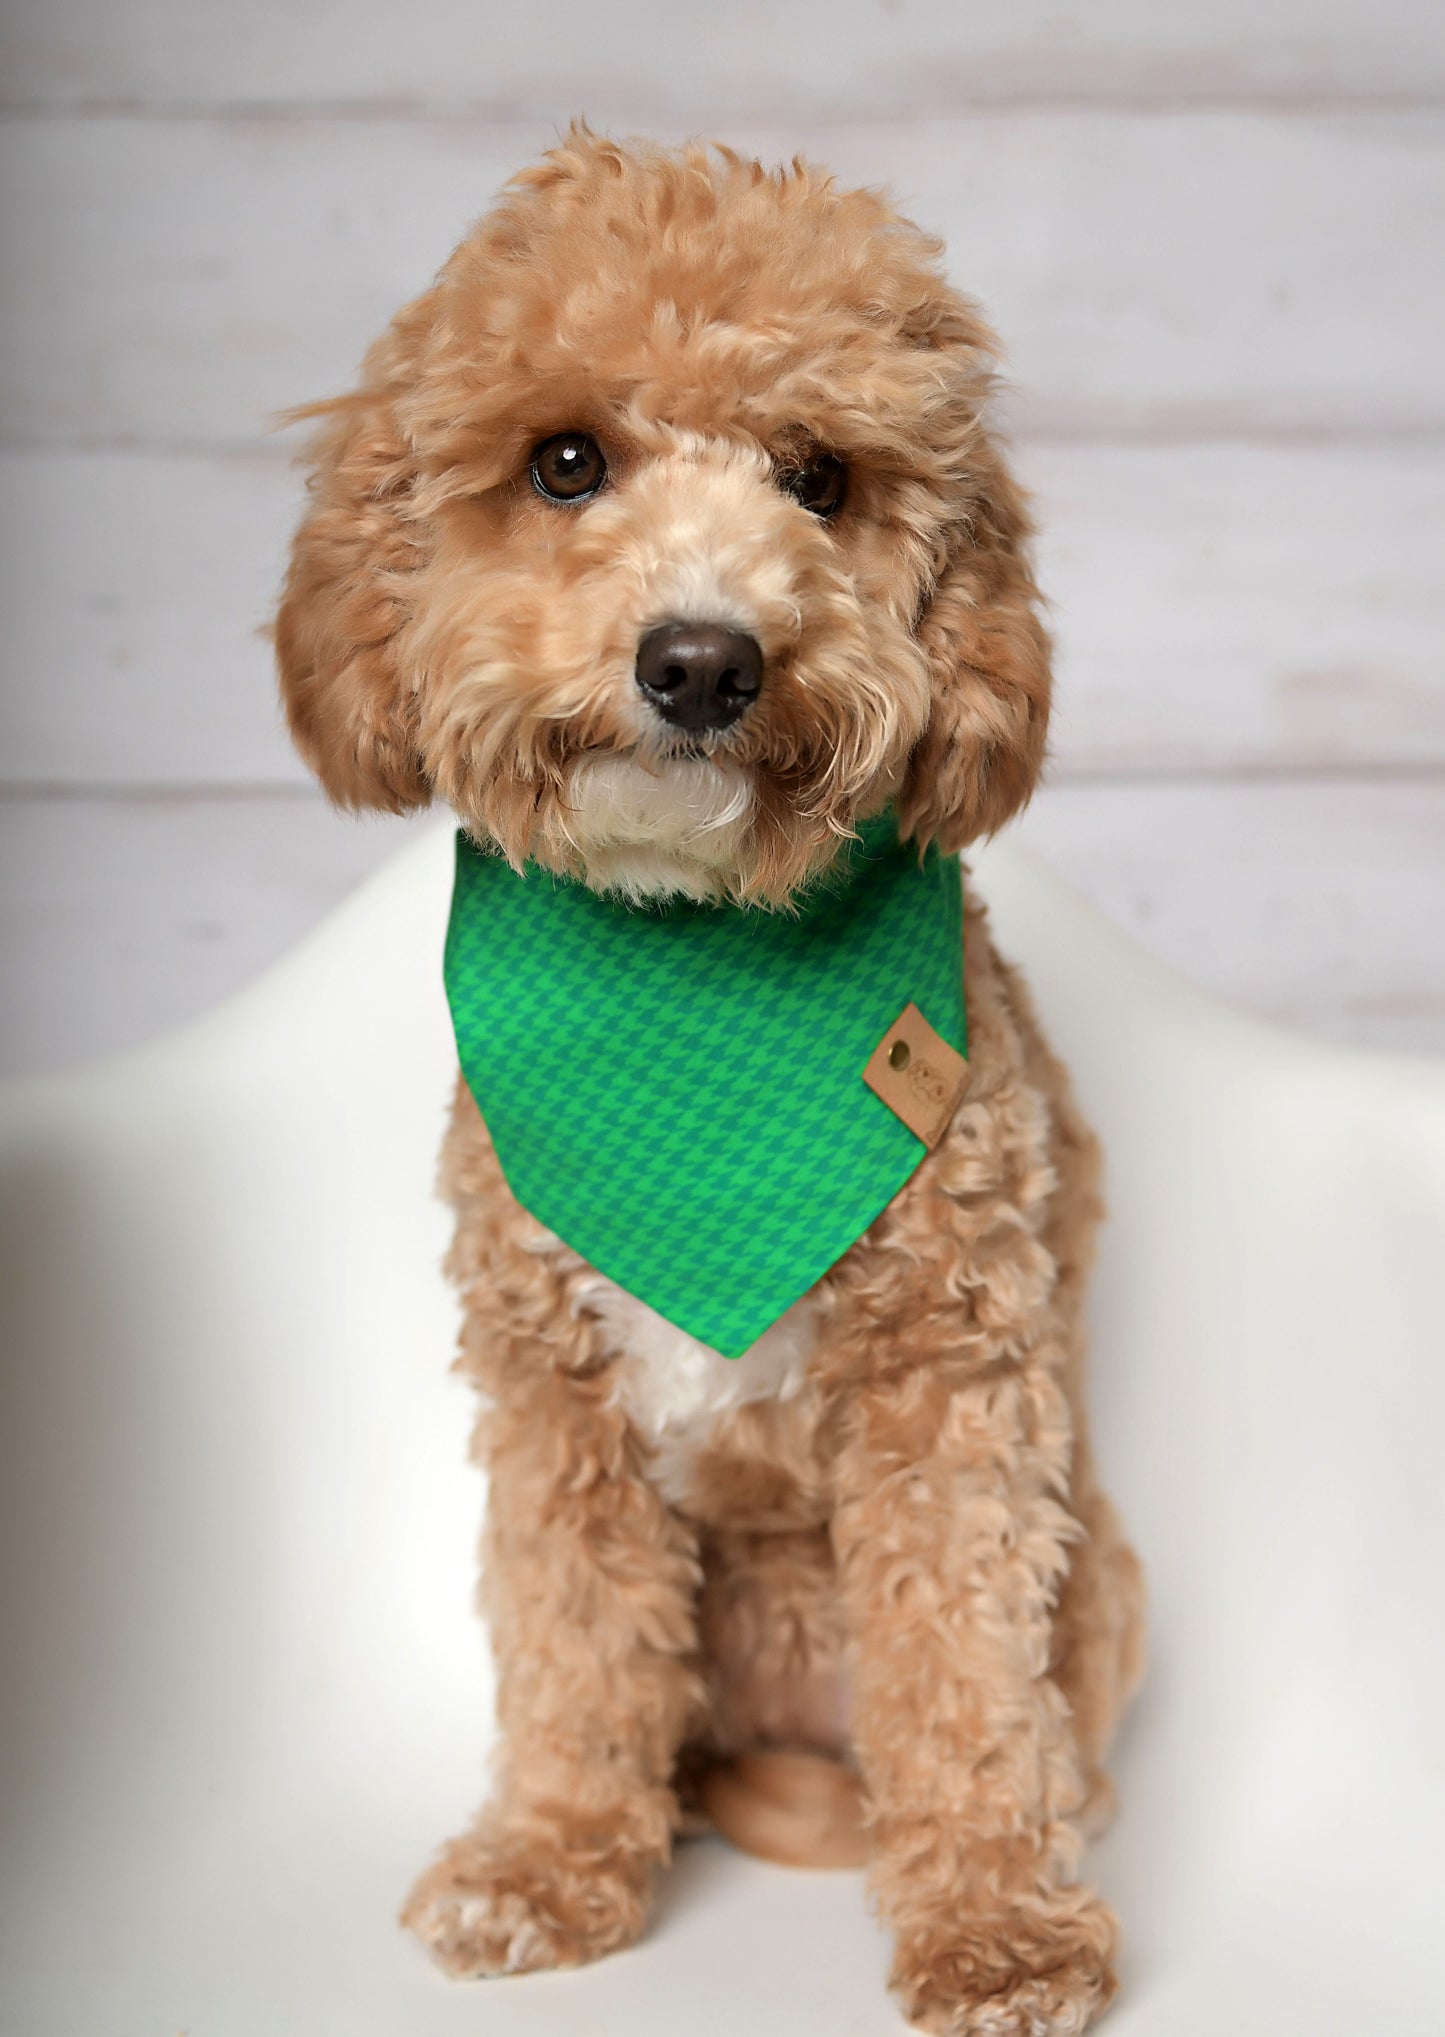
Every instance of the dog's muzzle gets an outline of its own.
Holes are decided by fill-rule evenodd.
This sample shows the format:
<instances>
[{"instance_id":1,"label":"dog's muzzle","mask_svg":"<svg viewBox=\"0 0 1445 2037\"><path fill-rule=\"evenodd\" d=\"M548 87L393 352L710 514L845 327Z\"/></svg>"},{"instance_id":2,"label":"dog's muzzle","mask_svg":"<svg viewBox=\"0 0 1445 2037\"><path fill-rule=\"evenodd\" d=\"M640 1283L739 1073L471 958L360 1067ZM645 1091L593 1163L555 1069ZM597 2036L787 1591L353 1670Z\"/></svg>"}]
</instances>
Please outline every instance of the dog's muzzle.
<instances>
[{"instance_id":1,"label":"dog's muzzle","mask_svg":"<svg viewBox=\"0 0 1445 2037\"><path fill-rule=\"evenodd\" d=\"M648 632L639 646L635 669L636 684L661 718L669 724L696 734L728 727L744 713L762 690L764 658L753 636L718 624L665 624Z\"/></svg>"}]
</instances>

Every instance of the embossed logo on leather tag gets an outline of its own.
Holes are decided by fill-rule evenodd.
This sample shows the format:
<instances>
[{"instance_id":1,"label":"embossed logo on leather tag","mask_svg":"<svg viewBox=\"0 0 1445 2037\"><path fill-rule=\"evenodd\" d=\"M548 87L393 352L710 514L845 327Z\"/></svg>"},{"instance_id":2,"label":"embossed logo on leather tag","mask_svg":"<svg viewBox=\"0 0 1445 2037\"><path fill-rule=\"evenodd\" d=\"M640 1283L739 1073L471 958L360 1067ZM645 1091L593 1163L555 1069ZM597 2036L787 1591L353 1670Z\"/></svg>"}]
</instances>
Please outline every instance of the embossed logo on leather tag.
<instances>
[{"instance_id":1,"label":"embossed logo on leather tag","mask_svg":"<svg viewBox=\"0 0 1445 2037\"><path fill-rule=\"evenodd\" d=\"M897 1117L930 1149L941 1139L967 1087L970 1073L968 1062L930 1026L917 1007L909 1003L885 1033L862 1071L864 1082Z\"/></svg>"}]
</instances>

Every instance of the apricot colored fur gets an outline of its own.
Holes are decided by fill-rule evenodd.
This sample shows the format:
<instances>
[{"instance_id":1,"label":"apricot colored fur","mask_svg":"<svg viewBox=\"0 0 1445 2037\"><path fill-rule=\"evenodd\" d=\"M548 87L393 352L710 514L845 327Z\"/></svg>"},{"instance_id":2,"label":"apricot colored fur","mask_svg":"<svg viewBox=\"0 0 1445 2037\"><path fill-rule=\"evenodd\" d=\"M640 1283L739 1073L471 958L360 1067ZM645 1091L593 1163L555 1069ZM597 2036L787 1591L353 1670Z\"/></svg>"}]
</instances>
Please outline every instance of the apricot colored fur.
<instances>
[{"instance_id":1,"label":"apricot colored fur","mask_svg":"<svg viewBox=\"0 0 1445 2037\"><path fill-rule=\"evenodd\" d=\"M339 803L407 809L439 797L500 852L640 897L674 889L776 908L824 868L857 820L894 800L906 831L954 850L1001 825L1028 797L1042 764L1050 682L1021 498L987 426L993 344L976 311L941 279L937 248L872 193L843 192L805 166L770 173L721 151L620 147L579 129L509 191L369 356L358 391L328 406L276 634L285 699L299 747ZM872 1896L895 1937L893 1985L918 2028L993 2036L1079 2032L1113 1993L1114 1920L1077 1876L1082 1839L1108 1812L1108 1740L1141 1670L1141 1577L1094 1473L1082 1400L1080 1306L1098 1208L1096 1152L1016 975L1000 962L972 898L965 947L972 1083L942 1143L815 1292L805 1374L791 1387L718 1412L673 1491L621 1385L633 1376L591 1269L514 1202L469 1093L458 1087L442 1173L458 1222L450 1266L464 1305L460 1366L484 1394L476 1448L491 1477L482 1589L498 1660L500 1749L491 1804L417 1881L405 1918L456 1976L575 1964L635 1940L704 1763L759 1744L833 1750L857 1766L867 1802ZM637 642L649 626L703 610L758 637L767 679L755 708L716 739L678 746L631 683ZM592 431L608 456L609 485L582 508L543 503L525 480L531 447L563 428ZM810 517L776 482L815 445L848 462L849 498L833 524Z\"/></svg>"}]
</instances>

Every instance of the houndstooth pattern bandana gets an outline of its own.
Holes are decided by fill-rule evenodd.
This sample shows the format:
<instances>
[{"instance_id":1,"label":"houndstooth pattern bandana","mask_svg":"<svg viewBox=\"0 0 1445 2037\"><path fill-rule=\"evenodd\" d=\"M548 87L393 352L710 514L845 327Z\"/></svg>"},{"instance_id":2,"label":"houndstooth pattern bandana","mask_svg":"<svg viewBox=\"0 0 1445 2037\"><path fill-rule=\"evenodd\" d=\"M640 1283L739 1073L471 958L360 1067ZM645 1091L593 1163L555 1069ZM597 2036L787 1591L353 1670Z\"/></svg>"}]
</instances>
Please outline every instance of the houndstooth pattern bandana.
<instances>
[{"instance_id":1,"label":"houndstooth pattern bandana","mask_svg":"<svg viewBox=\"0 0 1445 2037\"><path fill-rule=\"evenodd\" d=\"M519 872L460 833L444 972L461 1065L516 1200L602 1273L680 1328L730 1359L739 1356L840 1258L911 1177L928 1149L861 1075L903 1007L913 1004L947 1047L966 1053L961 875L957 860L900 843L891 816L867 823L836 871L806 893L793 912L676 900L653 908L633 906L534 868Z\"/></svg>"}]
</instances>

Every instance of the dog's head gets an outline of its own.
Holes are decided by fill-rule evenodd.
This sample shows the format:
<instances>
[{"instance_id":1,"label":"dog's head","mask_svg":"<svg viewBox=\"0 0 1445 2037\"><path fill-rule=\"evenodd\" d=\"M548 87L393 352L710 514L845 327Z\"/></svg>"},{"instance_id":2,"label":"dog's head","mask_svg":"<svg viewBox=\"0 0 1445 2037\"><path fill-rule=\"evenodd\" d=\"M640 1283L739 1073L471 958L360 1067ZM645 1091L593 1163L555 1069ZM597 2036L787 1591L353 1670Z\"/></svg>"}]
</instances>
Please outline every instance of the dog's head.
<instances>
[{"instance_id":1,"label":"dog's head","mask_svg":"<svg viewBox=\"0 0 1445 2037\"><path fill-rule=\"evenodd\" d=\"M941 279L937 247L870 192L844 192L802 165L772 173L723 151L625 148L578 130L509 191L369 355L359 390L329 406L275 632L287 715L301 751L338 803L406 810L441 796L469 830L506 853L636 895L670 890L779 903L829 863L857 820L895 801L905 833L953 849L1000 826L1028 797L1042 760L1050 684L1021 500L984 426L993 342L974 309Z\"/></svg>"}]
</instances>

